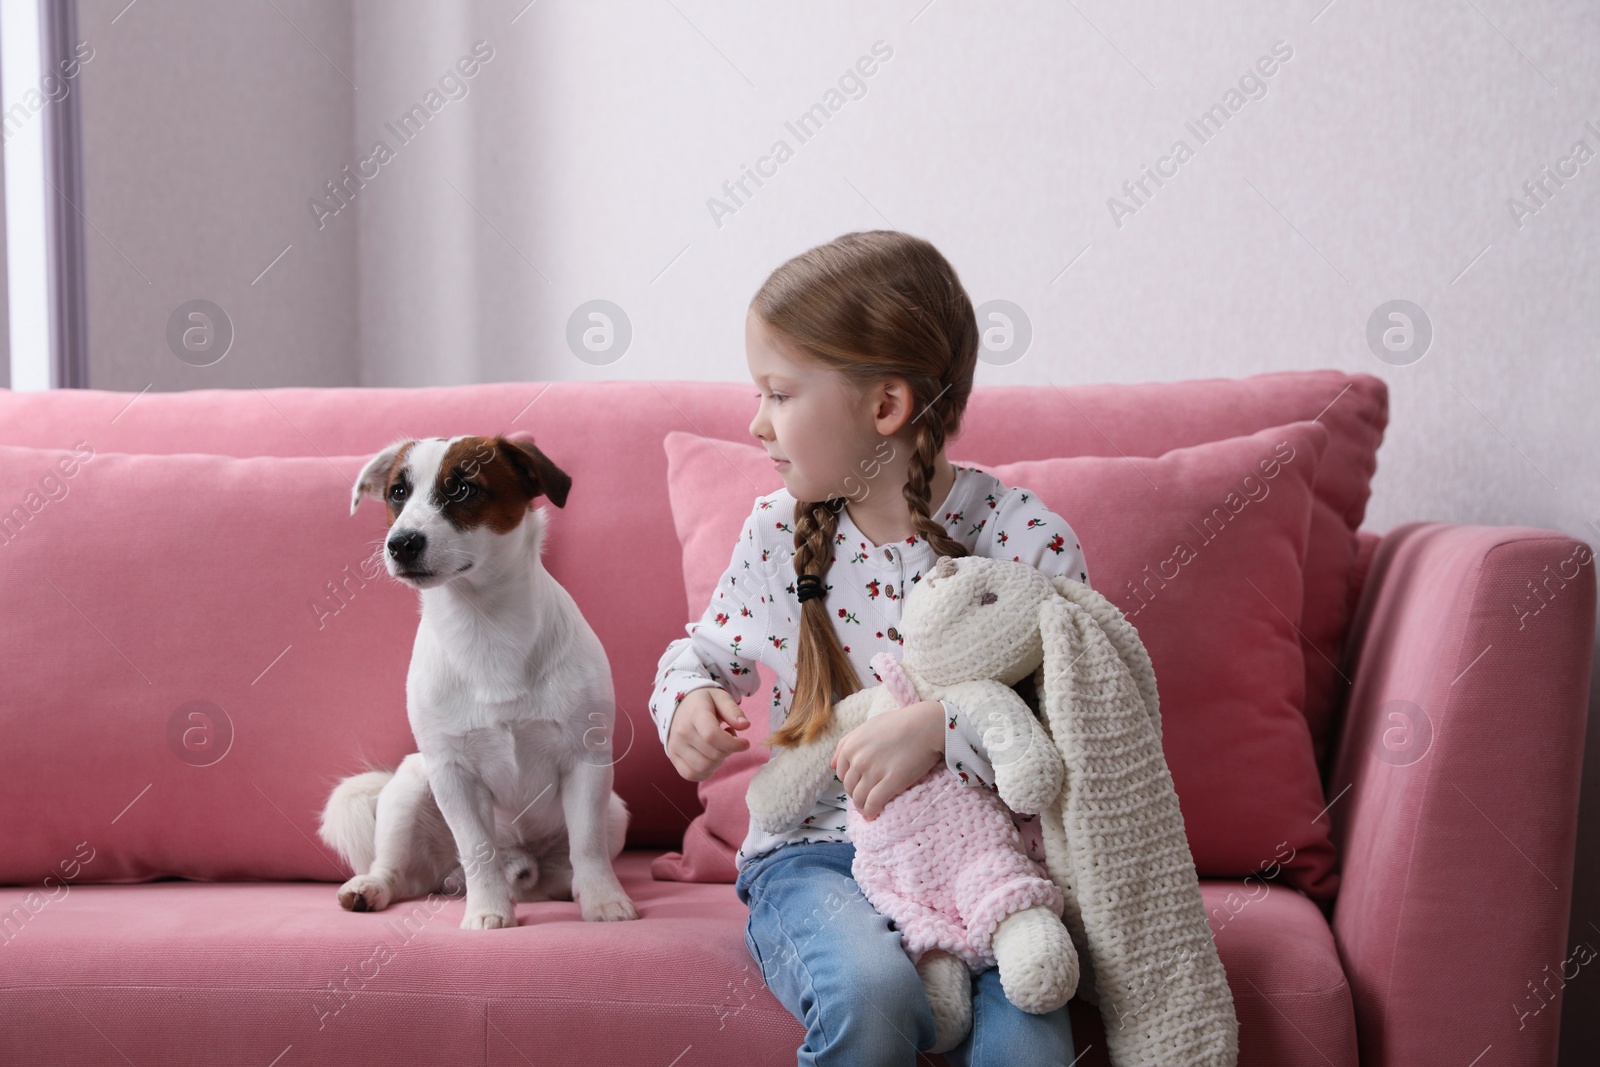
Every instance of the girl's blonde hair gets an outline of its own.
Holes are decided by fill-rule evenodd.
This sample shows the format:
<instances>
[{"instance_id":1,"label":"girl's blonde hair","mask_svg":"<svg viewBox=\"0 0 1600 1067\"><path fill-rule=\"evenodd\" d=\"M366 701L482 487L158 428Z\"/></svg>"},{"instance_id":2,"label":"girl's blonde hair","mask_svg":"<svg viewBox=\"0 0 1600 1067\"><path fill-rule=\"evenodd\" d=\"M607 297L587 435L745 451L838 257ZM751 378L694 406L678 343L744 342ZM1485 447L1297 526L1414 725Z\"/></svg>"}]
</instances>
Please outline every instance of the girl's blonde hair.
<instances>
[{"instance_id":1,"label":"girl's blonde hair","mask_svg":"<svg viewBox=\"0 0 1600 1067\"><path fill-rule=\"evenodd\" d=\"M893 376L908 382L913 398L914 445L903 493L916 529L940 555L963 556L969 553L929 513L935 459L948 438L957 436L972 386L980 343L973 304L950 264L928 241L896 231L876 230L845 234L790 259L771 273L751 301L751 309L773 332L863 390ZM768 745L790 745L817 737L829 723L833 702L863 687L831 624L824 596L802 602L794 698L784 724L767 738ZM796 501L794 519L794 570L826 576L832 561L838 515L846 496L820 501Z\"/></svg>"}]
</instances>

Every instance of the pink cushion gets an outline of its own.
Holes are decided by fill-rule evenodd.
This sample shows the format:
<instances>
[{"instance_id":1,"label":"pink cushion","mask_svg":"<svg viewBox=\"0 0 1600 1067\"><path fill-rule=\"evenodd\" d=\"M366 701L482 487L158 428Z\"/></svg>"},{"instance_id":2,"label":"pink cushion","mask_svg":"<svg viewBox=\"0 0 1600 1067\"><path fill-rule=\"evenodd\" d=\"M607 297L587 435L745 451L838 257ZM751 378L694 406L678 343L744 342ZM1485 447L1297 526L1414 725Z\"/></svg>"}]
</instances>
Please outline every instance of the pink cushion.
<instances>
[{"instance_id":1,"label":"pink cushion","mask_svg":"<svg viewBox=\"0 0 1600 1067\"><path fill-rule=\"evenodd\" d=\"M1337 883L1315 756L1300 707L1304 682L1300 644L1293 621L1300 617L1305 555L1314 484L1329 438L1320 423L1308 421L1147 458L1076 457L988 466L952 456L953 462L990 469L1004 484L1028 488L1074 525L1100 591L1130 617L1150 653L1161 692L1164 743L1198 871L1206 877L1242 876L1277 862L1290 882L1319 899L1331 899ZM685 586L692 603L707 604L754 496L783 487L762 448L674 432L664 439L675 520L685 547ZM764 753L746 753L700 787L706 813L684 838L685 864L696 871L714 867L696 854L711 840L741 842L745 825L744 790ZM1173 562L1178 544L1193 545L1193 557ZM754 722L767 718L761 709L746 708Z\"/></svg>"},{"instance_id":2,"label":"pink cushion","mask_svg":"<svg viewBox=\"0 0 1600 1067\"><path fill-rule=\"evenodd\" d=\"M362 769L363 759L391 767L415 747L406 716L405 680L418 618L417 594L388 577L377 554L386 530L383 504L370 499L351 517L350 489L367 456L241 459L193 454L155 456L25 449L0 446L0 500L19 505L0 517L0 643L7 665L0 679L0 811L13 831L0 855L0 882L37 881L73 858L75 844L87 841L97 853L83 874L90 881L127 882L172 875L197 879L343 879L349 872L316 837L319 813L336 779ZM683 825L654 792L628 798L639 822ZM553 544L563 541L565 513L546 502ZM587 487L575 480L571 504Z\"/></svg>"},{"instance_id":3,"label":"pink cushion","mask_svg":"<svg viewBox=\"0 0 1600 1067\"><path fill-rule=\"evenodd\" d=\"M734 858L748 827L748 812L744 797L750 779L767 758L771 750L761 742L769 733L770 694L776 677L765 664L757 665L757 687L739 703L751 726L739 735L750 740L750 748L730 755L711 778L696 785L702 811L694 817L685 833L682 849L663 853L655 859L651 871L657 879L692 882L733 882L738 874Z\"/></svg>"},{"instance_id":4,"label":"pink cushion","mask_svg":"<svg viewBox=\"0 0 1600 1067\"><path fill-rule=\"evenodd\" d=\"M687 601L698 615L709 602L754 499L784 485L763 449L753 446L672 431L663 440L674 527L683 548L682 572ZM757 664L757 686L739 703L751 726L740 735L751 739L750 748L730 755L713 776L697 785L702 812L694 817L684 835L682 850L663 853L653 864L652 873L659 879L701 882L733 882L737 876L734 857L746 834L749 816L744 797L750 780L771 752L761 741L770 733L770 697L776 677L766 664Z\"/></svg>"}]
</instances>

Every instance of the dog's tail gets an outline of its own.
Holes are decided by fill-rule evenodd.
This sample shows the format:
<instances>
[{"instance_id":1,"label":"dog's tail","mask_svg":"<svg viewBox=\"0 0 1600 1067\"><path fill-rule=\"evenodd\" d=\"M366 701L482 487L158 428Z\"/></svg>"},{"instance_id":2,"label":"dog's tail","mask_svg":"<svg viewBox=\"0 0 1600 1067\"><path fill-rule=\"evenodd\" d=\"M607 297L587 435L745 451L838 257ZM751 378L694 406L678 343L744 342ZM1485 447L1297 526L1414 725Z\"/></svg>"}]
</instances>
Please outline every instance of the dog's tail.
<instances>
[{"instance_id":1,"label":"dog's tail","mask_svg":"<svg viewBox=\"0 0 1600 1067\"><path fill-rule=\"evenodd\" d=\"M376 814L379 793L394 775L394 771L370 770L344 778L333 790L322 813L318 834L325 843L339 853L355 874L369 873L375 856Z\"/></svg>"}]
</instances>

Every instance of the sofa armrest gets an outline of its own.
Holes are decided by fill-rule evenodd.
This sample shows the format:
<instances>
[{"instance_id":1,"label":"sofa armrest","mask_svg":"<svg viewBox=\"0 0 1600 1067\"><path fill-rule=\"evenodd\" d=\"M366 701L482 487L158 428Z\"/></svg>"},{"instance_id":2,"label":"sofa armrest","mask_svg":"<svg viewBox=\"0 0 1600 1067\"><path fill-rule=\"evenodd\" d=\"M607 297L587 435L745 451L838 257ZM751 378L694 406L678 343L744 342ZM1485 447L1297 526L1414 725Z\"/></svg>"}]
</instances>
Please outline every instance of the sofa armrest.
<instances>
[{"instance_id":1,"label":"sofa armrest","mask_svg":"<svg viewBox=\"0 0 1600 1067\"><path fill-rule=\"evenodd\" d=\"M1466 1067L1492 1046L1496 1066L1556 1064L1561 986L1587 958L1570 958L1566 943L1596 597L1593 554L1587 543L1551 530L1413 522L1390 531L1377 547L1352 626L1343 668L1353 686L1327 792L1342 874L1331 923L1353 994L1363 1067Z\"/></svg>"}]
</instances>

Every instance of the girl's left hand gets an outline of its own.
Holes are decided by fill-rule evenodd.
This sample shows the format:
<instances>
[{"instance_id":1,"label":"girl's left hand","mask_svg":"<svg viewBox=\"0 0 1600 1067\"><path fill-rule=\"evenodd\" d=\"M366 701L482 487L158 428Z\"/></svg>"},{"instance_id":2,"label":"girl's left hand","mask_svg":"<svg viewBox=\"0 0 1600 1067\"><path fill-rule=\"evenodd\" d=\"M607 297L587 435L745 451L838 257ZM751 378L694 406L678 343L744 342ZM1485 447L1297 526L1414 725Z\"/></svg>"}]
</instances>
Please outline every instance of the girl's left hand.
<instances>
[{"instance_id":1,"label":"girl's left hand","mask_svg":"<svg viewBox=\"0 0 1600 1067\"><path fill-rule=\"evenodd\" d=\"M924 700L870 717L839 739L831 764L852 800L867 820L875 819L889 800L920 779L929 769L944 758L944 707L938 700Z\"/></svg>"}]
</instances>

